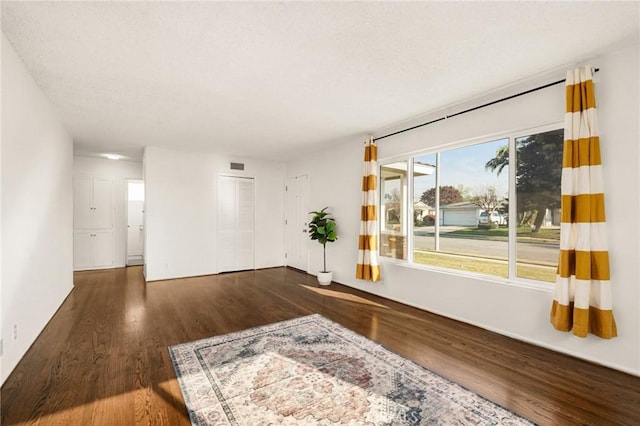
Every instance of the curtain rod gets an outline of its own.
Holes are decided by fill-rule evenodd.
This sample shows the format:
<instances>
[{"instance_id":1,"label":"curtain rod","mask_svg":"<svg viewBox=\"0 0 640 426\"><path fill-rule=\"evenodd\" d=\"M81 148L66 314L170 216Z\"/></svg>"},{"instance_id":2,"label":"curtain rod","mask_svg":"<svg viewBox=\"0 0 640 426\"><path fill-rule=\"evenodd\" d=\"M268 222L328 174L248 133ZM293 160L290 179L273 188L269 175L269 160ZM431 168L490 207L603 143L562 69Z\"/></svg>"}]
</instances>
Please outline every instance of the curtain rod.
<instances>
[{"instance_id":1,"label":"curtain rod","mask_svg":"<svg viewBox=\"0 0 640 426\"><path fill-rule=\"evenodd\" d=\"M521 96L540 90L560 84L565 83L566 79L556 81L531 89L512 95L474 107L449 115L442 117L417 125L404 129L382 136L373 139L373 141L377 141L386 138L425 126L457 116L483 108ZM598 72L600 68L595 68L593 72Z\"/></svg>"}]
</instances>

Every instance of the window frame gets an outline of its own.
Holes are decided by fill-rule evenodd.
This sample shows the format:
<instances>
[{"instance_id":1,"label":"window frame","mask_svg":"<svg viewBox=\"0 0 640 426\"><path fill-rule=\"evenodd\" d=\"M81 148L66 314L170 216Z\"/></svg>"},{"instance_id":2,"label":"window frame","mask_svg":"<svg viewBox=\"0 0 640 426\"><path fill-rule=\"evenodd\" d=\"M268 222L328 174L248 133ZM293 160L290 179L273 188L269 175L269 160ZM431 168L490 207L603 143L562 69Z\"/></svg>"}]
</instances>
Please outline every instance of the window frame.
<instances>
[{"instance_id":1,"label":"window frame","mask_svg":"<svg viewBox=\"0 0 640 426\"><path fill-rule=\"evenodd\" d=\"M414 232L413 213L414 181L413 174L415 157L426 155L435 155L437 159L437 166L439 171L440 156L442 152L490 142L501 139L507 139L509 147L508 192L509 200L514 200L517 206L517 191L515 179L517 162L515 141L520 138L551 131L564 129L564 121L559 120L550 123L524 128L508 130L488 135L447 143L436 145L430 148L382 158L378 160L378 188L382 191L380 172L381 168L390 163L407 161L407 195L404 218L407 224L407 259L402 259L383 256L379 256L382 263L415 269L424 270L514 286L540 290L547 292L553 292L554 287L552 282L541 281L517 276L517 227L513 225L517 223L517 209L509 208L508 219L508 276L505 277L449 268L414 262ZM435 232L439 232L440 211L437 207L436 211ZM440 187L440 173L436 173L435 186ZM378 218L378 230L382 231L382 218ZM382 203L384 194L379 193L379 203ZM381 237L377 243L381 245Z\"/></svg>"}]
</instances>

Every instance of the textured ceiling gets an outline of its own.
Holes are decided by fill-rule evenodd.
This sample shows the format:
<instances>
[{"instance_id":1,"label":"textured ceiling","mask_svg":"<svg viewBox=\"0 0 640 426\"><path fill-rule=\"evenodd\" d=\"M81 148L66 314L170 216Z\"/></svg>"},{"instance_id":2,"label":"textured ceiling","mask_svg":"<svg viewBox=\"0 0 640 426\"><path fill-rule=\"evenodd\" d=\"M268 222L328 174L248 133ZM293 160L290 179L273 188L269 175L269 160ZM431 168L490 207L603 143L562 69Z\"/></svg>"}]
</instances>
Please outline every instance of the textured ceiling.
<instances>
[{"instance_id":1,"label":"textured ceiling","mask_svg":"<svg viewBox=\"0 0 640 426\"><path fill-rule=\"evenodd\" d=\"M639 6L637 2L540 3L328 2L274 3L216 2L2 2L2 29L74 138L76 153L116 152L139 159L144 145L211 151L276 160L286 159L330 141L377 130L413 116L600 53L610 48L638 42Z\"/></svg>"}]
</instances>

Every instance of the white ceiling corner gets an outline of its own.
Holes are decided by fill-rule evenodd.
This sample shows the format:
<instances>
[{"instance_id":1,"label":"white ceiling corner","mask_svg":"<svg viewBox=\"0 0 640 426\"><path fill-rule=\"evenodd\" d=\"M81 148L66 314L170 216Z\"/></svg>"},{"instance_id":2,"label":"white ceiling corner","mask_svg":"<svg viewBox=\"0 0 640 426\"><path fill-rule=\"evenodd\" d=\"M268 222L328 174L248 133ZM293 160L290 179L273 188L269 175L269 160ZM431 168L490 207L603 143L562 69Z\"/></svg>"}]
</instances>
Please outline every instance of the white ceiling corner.
<instances>
[{"instance_id":1,"label":"white ceiling corner","mask_svg":"<svg viewBox=\"0 0 640 426\"><path fill-rule=\"evenodd\" d=\"M639 4L635 2L183 2L2 2L2 29L74 138L76 153L114 152L140 160L143 146L212 151L277 160L289 159L313 145L374 131L413 116L494 89L620 45L638 42ZM590 29L577 37L573 27Z\"/></svg>"}]
</instances>

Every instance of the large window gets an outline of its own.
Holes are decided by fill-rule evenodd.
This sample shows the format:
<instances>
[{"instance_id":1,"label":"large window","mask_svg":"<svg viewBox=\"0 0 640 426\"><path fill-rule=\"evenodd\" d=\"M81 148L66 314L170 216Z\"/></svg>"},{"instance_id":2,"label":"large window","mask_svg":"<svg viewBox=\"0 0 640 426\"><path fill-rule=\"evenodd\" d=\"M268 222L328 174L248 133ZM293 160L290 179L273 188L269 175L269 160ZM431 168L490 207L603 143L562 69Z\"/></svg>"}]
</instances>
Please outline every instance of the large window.
<instances>
[{"instance_id":1,"label":"large window","mask_svg":"<svg viewBox=\"0 0 640 426\"><path fill-rule=\"evenodd\" d=\"M381 188L381 255L414 263L508 278L518 278L554 282L559 246L560 184L563 130L560 129L521 135L506 135L502 138L466 146L436 151L389 162L381 162L380 170ZM510 163L516 166L511 171Z\"/></svg>"}]
</instances>

